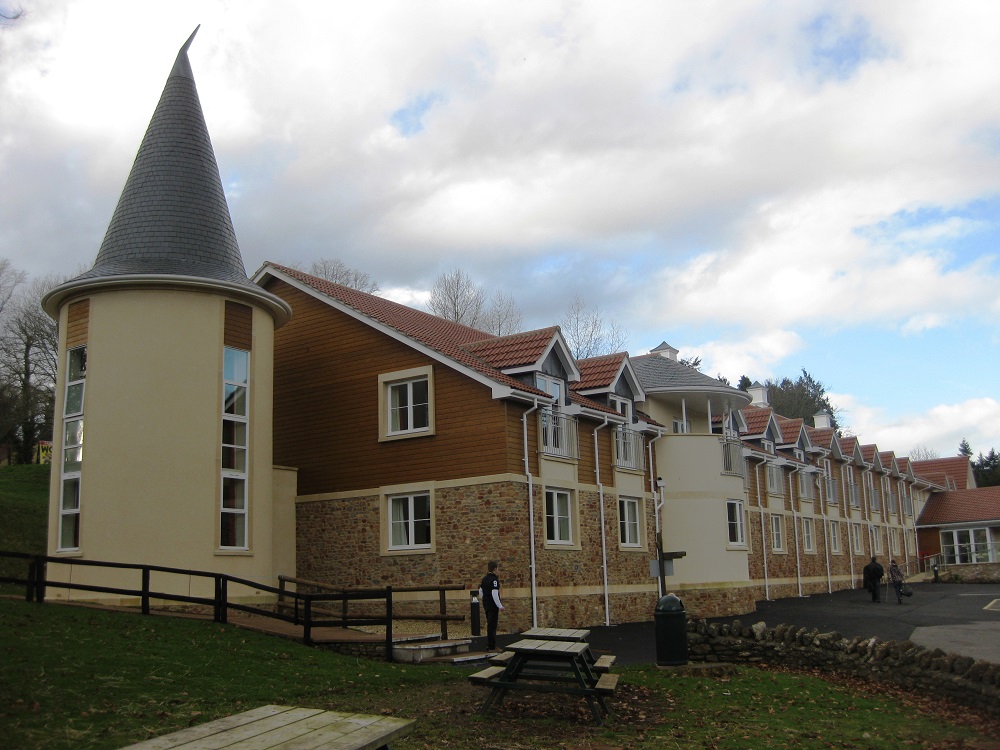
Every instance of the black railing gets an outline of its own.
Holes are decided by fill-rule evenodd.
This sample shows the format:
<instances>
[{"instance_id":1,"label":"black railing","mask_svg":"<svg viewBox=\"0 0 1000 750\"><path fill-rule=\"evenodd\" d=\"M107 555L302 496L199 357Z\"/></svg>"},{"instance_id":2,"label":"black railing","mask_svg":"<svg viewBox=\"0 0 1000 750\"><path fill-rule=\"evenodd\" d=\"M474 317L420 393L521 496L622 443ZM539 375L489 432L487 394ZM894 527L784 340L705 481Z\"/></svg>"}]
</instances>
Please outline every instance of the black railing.
<instances>
[{"instance_id":1,"label":"black railing","mask_svg":"<svg viewBox=\"0 0 1000 750\"><path fill-rule=\"evenodd\" d=\"M336 590L326 584L281 576L277 587L221 573L153 565L97 561L0 551L0 558L25 560L26 577L0 576L0 583L24 587L26 602L45 602L47 588L87 591L139 598L142 614L150 614L150 603L152 599L211 607L215 622L226 623L229 609L280 620L303 628L303 643L313 646L312 631L318 627L351 627L372 626L385 627L386 660L392 661L393 592L439 591L440 612L435 615L396 615L396 619L441 620L443 637L447 638L447 620L465 620L463 615L449 615L446 611L445 590L465 590L464 586L394 589L391 585L379 589L357 590ZM140 582L138 588L127 588L48 579L47 570L49 564L138 571ZM212 580L213 596L196 596L169 591L154 590L151 584L152 572ZM278 605L273 609L230 599L230 583L274 595ZM348 616L348 603L360 601L384 602L384 607L376 605L373 609L380 611L362 616ZM306 584L313 588L328 589L327 593L301 592L287 588L286 582ZM340 615L327 608L336 601L342 605Z\"/></svg>"}]
</instances>

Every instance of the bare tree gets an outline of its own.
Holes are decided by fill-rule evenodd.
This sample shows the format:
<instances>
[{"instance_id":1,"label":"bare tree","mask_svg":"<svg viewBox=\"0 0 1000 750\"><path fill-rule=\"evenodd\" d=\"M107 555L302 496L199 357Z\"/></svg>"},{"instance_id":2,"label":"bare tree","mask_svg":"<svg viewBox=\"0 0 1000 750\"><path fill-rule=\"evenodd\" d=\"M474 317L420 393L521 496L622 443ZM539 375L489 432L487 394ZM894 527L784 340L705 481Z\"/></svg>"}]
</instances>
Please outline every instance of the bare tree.
<instances>
[{"instance_id":1,"label":"bare tree","mask_svg":"<svg viewBox=\"0 0 1000 750\"><path fill-rule=\"evenodd\" d=\"M2 315L5 308L17 289L26 279L26 275L24 272L14 268L8 259L0 258L0 319L2 319Z\"/></svg>"},{"instance_id":2,"label":"bare tree","mask_svg":"<svg viewBox=\"0 0 1000 750\"><path fill-rule=\"evenodd\" d=\"M459 268L452 271L443 273L434 282L428 304L429 309L434 315L474 328L480 328L486 325L486 291Z\"/></svg>"},{"instance_id":3,"label":"bare tree","mask_svg":"<svg viewBox=\"0 0 1000 750\"><path fill-rule=\"evenodd\" d=\"M491 299L484 317L483 329L497 336L504 336L519 332L523 329L523 323L522 314L513 297L498 289Z\"/></svg>"},{"instance_id":4,"label":"bare tree","mask_svg":"<svg viewBox=\"0 0 1000 750\"><path fill-rule=\"evenodd\" d=\"M312 275L370 294L376 294L380 289L379 285L369 274L350 267L338 259L319 259L312 263L309 271Z\"/></svg>"},{"instance_id":5,"label":"bare tree","mask_svg":"<svg viewBox=\"0 0 1000 750\"><path fill-rule=\"evenodd\" d=\"M574 298L561 323L562 332L575 358L582 359L619 352L623 350L627 341L627 336L617 321L606 319L598 307L590 308L578 294Z\"/></svg>"},{"instance_id":6,"label":"bare tree","mask_svg":"<svg viewBox=\"0 0 1000 750\"><path fill-rule=\"evenodd\" d=\"M38 440L51 439L53 402L58 356L58 333L56 323L41 309L40 300L45 293L64 279L50 276L35 280L19 291L9 304L0 338L0 385L5 409L0 416L0 440L11 447L14 460L20 463L31 463Z\"/></svg>"},{"instance_id":7,"label":"bare tree","mask_svg":"<svg viewBox=\"0 0 1000 750\"><path fill-rule=\"evenodd\" d=\"M926 446L921 444L917 444L910 450L908 458L909 457L911 461L919 461L930 460L940 458L940 454L935 450Z\"/></svg>"}]
</instances>

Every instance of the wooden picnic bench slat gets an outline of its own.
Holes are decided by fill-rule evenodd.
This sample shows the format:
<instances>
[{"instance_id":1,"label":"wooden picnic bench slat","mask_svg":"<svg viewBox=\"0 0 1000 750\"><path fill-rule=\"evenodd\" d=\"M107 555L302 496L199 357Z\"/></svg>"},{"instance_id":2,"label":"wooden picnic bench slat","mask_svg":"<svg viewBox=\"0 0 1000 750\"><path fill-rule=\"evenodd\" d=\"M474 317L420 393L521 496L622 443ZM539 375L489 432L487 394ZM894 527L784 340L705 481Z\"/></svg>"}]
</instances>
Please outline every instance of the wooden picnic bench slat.
<instances>
[{"instance_id":1,"label":"wooden picnic bench slat","mask_svg":"<svg viewBox=\"0 0 1000 750\"><path fill-rule=\"evenodd\" d=\"M489 667L479 672L469 675L468 679L475 684L486 684L498 677L505 671L505 667L497 666Z\"/></svg>"},{"instance_id":2,"label":"wooden picnic bench slat","mask_svg":"<svg viewBox=\"0 0 1000 750\"><path fill-rule=\"evenodd\" d=\"M612 694L615 692L619 675L610 673L605 673L600 676L595 686L595 690L599 693L606 694Z\"/></svg>"},{"instance_id":3,"label":"wooden picnic bench slat","mask_svg":"<svg viewBox=\"0 0 1000 750\"><path fill-rule=\"evenodd\" d=\"M277 706L262 707L132 745L123 750L219 750L224 747L238 750L374 750L387 746L390 741L411 733L415 720L392 717Z\"/></svg>"},{"instance_id":4,"label":"wooden picnic bench slat","mask_svg":"<svg viewBox=\"0 0 1000 750\"><path fill-rule=\"evenodd\" d=\"M489 658L489 662L496 664L507 664L514 655L514 653L510 651L505 651L494 655Z\"/></svg>"},{"instance_id":5,"label":"wooden picnic bench slat","mask_svg":"<svg viewBox=\"0 0 1000 750\"><path fill-rule=\"evenodd\" d=\"M615 664L616 656L610 654L606 654L599 657L592 666L592 670L599 672L606 672Z\"/></svg>"}]
</instances>

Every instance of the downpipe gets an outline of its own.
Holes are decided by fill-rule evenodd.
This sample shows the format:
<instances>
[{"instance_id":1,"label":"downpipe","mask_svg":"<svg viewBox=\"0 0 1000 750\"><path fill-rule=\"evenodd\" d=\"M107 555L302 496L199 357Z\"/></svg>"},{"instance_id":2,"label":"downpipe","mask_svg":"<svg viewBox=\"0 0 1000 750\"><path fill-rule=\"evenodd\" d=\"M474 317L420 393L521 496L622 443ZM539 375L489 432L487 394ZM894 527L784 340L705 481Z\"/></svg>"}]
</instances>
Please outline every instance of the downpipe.
<instances>
[{"instance_id":1,"label":"downpipe","mask_svg":"<svg viewBox=\"0 0 1000 750\"><path fill-rule=\"evenodd\" d=\"M528 435L527 420L529 415L538 409L538 400L534 399L533 406L522 415L523 441L523 457L525 474L527 479L528 504L529 512L529 569L531 604L532 626L538 627L537 602L536 555L534 498L533 491L533 477L530 470L528 442Z\"/></svg>"},{"instance_id":2,"label":"downpipe","mask_svg":"<svg viewBox=\"0 0 1000 750\"><path fill-rule=\"evenodd\" d=\"M605 616L605 626L610 626L610 605L607 560L607 550L605 516L605 503L604 490L600 475L600 464L598 432L608 425L608 418L604 417L604 423L593 430L595 458L595 477L599 492L602 558L603 591Z\"/></svg>"}]
</instances>

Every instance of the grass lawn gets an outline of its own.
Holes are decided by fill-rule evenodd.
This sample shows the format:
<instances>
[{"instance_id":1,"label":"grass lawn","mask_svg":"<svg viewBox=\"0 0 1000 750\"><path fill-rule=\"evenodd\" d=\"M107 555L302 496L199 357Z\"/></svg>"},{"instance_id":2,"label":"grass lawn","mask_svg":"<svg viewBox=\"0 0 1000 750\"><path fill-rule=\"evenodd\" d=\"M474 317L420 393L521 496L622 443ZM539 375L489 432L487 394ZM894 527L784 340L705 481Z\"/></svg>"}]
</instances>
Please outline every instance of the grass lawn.
<instances>
[{"instance_id":1,"label":"grass lawn","mask_svg":"<svg viewBox=\"0 0 1000 750\"><path fill-rule=\"evenodd\" d=\"M25 552L35 554L46 554L48 488L50 465L17 465L0 468L0 551ZM20 560L7 560L0 558L0 576L25 577L27 570L27 562ZM23 594L23 588L0 583L0 594Z\"/></svg>"},{"instance_id":2,"label":"grass lawn","mask_svg":"<svg viewBox=\"0 0 1000 750\"><path fill-rule=\"evenodd\" d=\"M113 748L269 703L393 715L419 719L414 734L394 745L399 750L433 748L560 748L564 749L826 747L870 748L959 747L961 742L997 736L1000 724L975 721L967 711L915 702L905 694L828 681L816 676L743 668L729 678L681 677L651 666L620 668L619 692L610 700L615 713L601 728L591 723L585 702L563 697L513 695L486 717L475 712L487 693L464 679L471 667L397 665L338 655L269 636L204 621L0 599L0 746L14 749Z\"/></svg>"}]
</instances>

